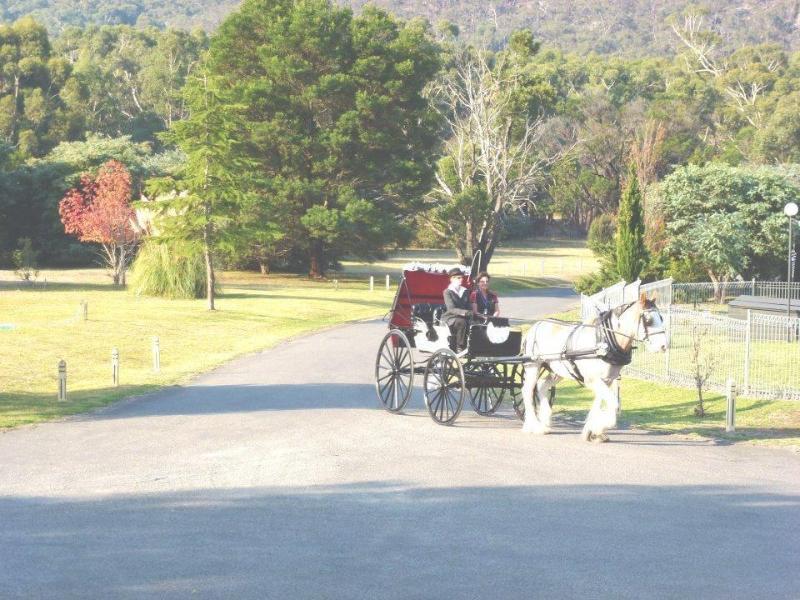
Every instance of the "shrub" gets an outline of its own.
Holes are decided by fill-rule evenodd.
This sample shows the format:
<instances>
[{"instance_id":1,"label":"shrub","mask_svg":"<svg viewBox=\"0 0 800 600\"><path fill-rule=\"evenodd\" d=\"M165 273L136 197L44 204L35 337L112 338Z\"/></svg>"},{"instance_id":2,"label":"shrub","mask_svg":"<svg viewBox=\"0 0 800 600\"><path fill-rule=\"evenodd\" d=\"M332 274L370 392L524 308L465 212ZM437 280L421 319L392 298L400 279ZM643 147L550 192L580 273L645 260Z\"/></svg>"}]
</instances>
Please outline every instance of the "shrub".
<instances>
[{"instance_id":1,"label":"shrub","mask_svg":"<svg viewBox=\"0 0 800 600\"><path fill-rule=\"evenodd\" d=\"M615 244L616 222L616 218L613 214L604 213L593 220L589 228L587 242L588 247L594 254L603 259L609 260L613 260L616 250Z\"/></svg>"},{"instance_id":2,"label":"shrub","mask_svg":"<svg viewBox=\"0 0 800 600\"><path fill-rule=\"evenodd\" d=\"M29 238L21 238L18 243L18 248L13 251L12 258L15 269L15 273L22 281L29 282L37 278L39 273L37 266L38 252L33 249L31 239Z\"/></svg>"},{"instance_id":3,"label":"shrub","mask_svg":"<svg viewBox=\"0 0 800 600\"><path fill-rule=\"evenodd\" d=\"M201 252L187 245L171 244L150 239L142 245L133 264L130 277L131 289L136 295L155 296L176 299L204 298L206 294L206 279L205 264Z\"/></svg>"}]
</instances>

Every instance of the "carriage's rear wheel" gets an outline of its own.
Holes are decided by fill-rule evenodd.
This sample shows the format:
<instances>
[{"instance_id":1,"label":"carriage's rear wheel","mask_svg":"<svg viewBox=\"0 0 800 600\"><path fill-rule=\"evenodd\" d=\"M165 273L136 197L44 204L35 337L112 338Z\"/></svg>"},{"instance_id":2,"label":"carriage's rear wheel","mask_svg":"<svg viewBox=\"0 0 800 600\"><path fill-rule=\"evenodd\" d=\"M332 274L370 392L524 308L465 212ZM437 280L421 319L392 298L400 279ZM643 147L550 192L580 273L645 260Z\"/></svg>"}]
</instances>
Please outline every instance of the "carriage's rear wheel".
<instances>
[{"instance_id":1,"label":"carriage's rear wheel","mask_svg":"<svg viewBox=\"0 0 800 600\"><path fill-rule=\"evenodd\" d=\"M462 365L454 353L448 349L442 349L435 352L428 361L425 368L423 383L425 402L429 413L436 422L443 425L451 425L457 418L462 410L465 392L465 379Z\"/></svg>"},{"instance_id":2,"label":"carriage's rear wheel","mask_svg":"<svg viewBox=\"0 0 800 600\"><path fill-rule=\"evenodd\" d=\"M378 350L375 367L376 389L379 399L386 410L396 413L402 411L410 397L413 386L414 374L414 367L411 346L407 337L401 330L390 330L383 339Z\"/></svg>"},{"instance_id":3,"label":"carriage's rear wheel","mask_svg":"<svg viewBox=\"0 0 800 600\"><path fill-rule=\"evenodd\" d=\"M479 363L465 366L466 381L470 396L470 401L475 412L483 416L489 416L496 412L503 400L507 388L511 381L510 376L513 368L506 364L484 363Z\"/></svg>"}]
</instances>

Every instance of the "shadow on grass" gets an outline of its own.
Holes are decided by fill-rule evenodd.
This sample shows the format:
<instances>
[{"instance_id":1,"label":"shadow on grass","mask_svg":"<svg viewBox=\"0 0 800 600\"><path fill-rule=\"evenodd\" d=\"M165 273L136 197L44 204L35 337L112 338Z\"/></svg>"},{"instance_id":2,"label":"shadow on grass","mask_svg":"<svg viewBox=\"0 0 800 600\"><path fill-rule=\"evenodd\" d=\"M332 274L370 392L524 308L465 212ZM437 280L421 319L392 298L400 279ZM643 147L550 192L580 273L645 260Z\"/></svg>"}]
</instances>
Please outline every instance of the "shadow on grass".
<instances>
[{"instance_id":1,"label":"shadow on grass","mask_svg":"<svg viewBox=\"0 0 800 600\"><path fill-rule=\"evenodd\" d=\"M232 598L502 598L511 600L543 596L559 598L791 598L800 588L800 537L797 532L798 497L791 493L722 485L503 485L426 487L395 480L319 485L254 485L247 487L195 487L180 491L157 488L159 478L169 487L171 474L157 470L141 481L146 492L63 497L47 494L4 494L0 499L3 527L0 533L0 586L12 597L144 597L181 598L193 595Z\"/></svg>"},{"instance_id":2,"label":"shadow on grass","mask_svg":"<svg viewBox=\"0 0 800 600\"><path fill-rule=\"evenodd\" d=\"M107 406L121 399L153 392L162 387L154 384L146 385L127 385L71 391L68 387L67 401L58 401L56 390L48 394L24 392L0 392L0 429L50 420L83 413Z\"/></svg>"},{"instance_id":3,"label":"shadow on grass","mask_svg":"<svg viewBox=\"0 0 800 600\"><path fill-rule=\"evenodd\" d=\"M41 292L89 291L111 291L126 292L128 288L113 285L112 283L103 284L97 283L79 283L57 282L50 282L45 285L38 283L31 285L25 285L18 282L0 281L0 290L10 291Z\"/></svg>"}]
</instances>

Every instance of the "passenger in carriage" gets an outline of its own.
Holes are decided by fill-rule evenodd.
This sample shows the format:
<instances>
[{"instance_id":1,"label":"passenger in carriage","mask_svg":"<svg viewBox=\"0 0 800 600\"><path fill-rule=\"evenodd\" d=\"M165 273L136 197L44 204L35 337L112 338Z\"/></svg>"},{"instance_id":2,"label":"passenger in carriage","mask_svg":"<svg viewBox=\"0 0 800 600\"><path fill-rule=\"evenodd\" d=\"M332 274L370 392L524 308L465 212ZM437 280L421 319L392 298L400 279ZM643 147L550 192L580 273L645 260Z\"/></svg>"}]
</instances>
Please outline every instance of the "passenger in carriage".
<instances>
[{"instance_id":1,"label":"passenger in carriage","mask_svg":"<svg viewBox=\"0 0 800 600\"><path fill-rule=\"evenodd\" d=\"M455 342L455 352L461 352L466 348L468 321L473 314L469 299L469 289L462 287L463 274L461 270L456 267L447 272L450 278L450 284L443 294L446 309L441 318L441 322L449 326L451 332Z\"/></svg>"},{"instance_id":2,"label":"passenger in carriage","mask_svg":"<svg viewBox=\"0 0 800 600\"><path fill-rule=\"evenodd\" d=\"M485 271L480 273L477 279L478 289L471 293L470 298L473 314L488 317L498 317L500 314L500 309L498 296L491 291L489 287L491 276Z\"/></svg>"}]
</instances>

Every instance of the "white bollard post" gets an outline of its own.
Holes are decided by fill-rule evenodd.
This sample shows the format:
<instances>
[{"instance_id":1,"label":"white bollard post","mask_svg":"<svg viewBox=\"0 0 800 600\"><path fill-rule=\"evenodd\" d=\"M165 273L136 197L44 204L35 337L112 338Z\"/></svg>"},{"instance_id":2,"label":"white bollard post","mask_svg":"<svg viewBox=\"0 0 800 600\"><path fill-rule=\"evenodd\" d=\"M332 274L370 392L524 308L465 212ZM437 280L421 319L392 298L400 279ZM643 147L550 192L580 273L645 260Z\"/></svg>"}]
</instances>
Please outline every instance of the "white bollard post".
<instances>
[{"instance_id":1,"label":"white bollard post","mask_svg":"<svg viewBox=\"0 0 800 600\"><path fill-rule=\"evenodd\" d=\"M82 317L83 322L84 321L88 321L88 301L83 299L80 303L80 313L79 313Z\"/></svg>"},{"instance_id":2,"label":"white bollard post","mask_svg":"<svg viewBox=\"0 0 800 600\"><path fill-rule=\"evenodd\" d=\"M615 380L615 392L617 400L617 415L619 416L622 410L621 397L621 377L617 377Z\"/></svg>"},{"instance_id":3,"label":"white bollard post","mask_svg":"<svg viewBox=\"0 0 800 600\"><path fill-rule=\"evenodd\" d=\"M117 348L113 348L111 357L112 375L112 382L114 386L119 386L119 352Z\"/></svg>"},{"instance_id":4,"label":"white bollard post","mask_svg":"<svg viewBox=\"0 0 800 600\"><path fill-rule=\"evenodd\" d=\"M385 279L385 286L386 290L389 290L390 288L390 275L388 274L386 274Z\"/></svg>"},{"instance_id":5,"label":"white bollard post","mask_svg":"<svg viewBox=\"0 0 800 600\"><path fill-rule=\"evenodd\" d=\"M160 341L158 336L153 336L152 341L152 348L153 370L156 373L160 373Z\"/></svg>"},{"instance_id":6,"label":"white bollard post","mask_svg":"<svg viewBox=\"0 0 800 600\"><path fill-rule=\"evenodd\" d=\"M339 288L339 284L338 279L334 279L333 281L335 290L338 290Z\"/></svg>"},{"instance_id":7,"label":"white bollard post","mask_svg":"<svg viewBox=\"0 0 800 600\"><path fill-rule=\"evenodd\" d=\"M734 381L728 378L726 388L727 403L726 418L726 433L731 433L735 432L735 413L736 387Z\"/></svg>"},{"instance_id":8,"label":"white bollard post","mask_svg":"<svg viewBox=\"0 0 800 600\"><path fill-rule=\"evenodd\" d=\"M543 257L541 260L540 258L540 269L541 275L544 275L545 271L545 261Z\"/></svg>"},{"instance_id":9,"label":"white bollard post","mask_svg":"<svg viewBox=\"0 0 800 600\"><path fill-rule=\"evenodd\" d=\"M63 359L58 362L58 401L67 401L67 380L66 363Z\"/></svg>"},{"instance_id":10,"label":"white bollard post","mask_svg":"<svg viewBox=\"0 0 800 600\"><path fill-rule=\"evenodd\" d=\"M369 287L370 291L374 291L374 276L370 276L370 278Z\"/></svg>"},{"instance_id":11,"label":"white bollard post","mask_svg":"<svg viewBox=\"0 0 800 600\"><path fill-rule=\"evenodd\" d=\"M527 266L525 262L523 262L522 265L522 276L525 277L527 276L526 272L527 268Z\"/></svg>"}]
</instances>

